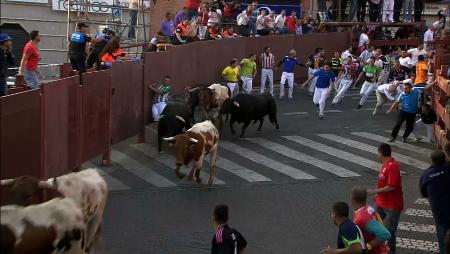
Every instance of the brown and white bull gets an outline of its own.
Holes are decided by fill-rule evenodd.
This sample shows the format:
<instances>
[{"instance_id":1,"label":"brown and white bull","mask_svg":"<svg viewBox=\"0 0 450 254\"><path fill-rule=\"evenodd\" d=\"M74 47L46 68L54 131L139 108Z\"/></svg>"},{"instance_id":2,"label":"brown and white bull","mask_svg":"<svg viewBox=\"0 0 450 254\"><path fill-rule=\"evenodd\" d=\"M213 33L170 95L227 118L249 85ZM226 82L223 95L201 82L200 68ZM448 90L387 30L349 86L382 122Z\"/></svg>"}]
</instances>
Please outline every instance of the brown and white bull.
<instances>
[{"instance_id":1,"label":"brown and white bull","mask_svg":"<svg viewBox=\"0 0 450 254\"><path fill-rule=\"evenodd\" d=\"M202 168L205 155L210 154L210 161L211 165L208 184L212 185L214 180L219 137L219 133L216 127L212 123L212 122L208 120L203 122L195 124L193 127L186 131L186 133L163 139L169 142L175 144L176 150L176 167L175 172L179 178L183 178L185 176L180 171L180 167L183 165L188 166L192 161L192 168L189 173L188 179L193 181L194 175L198 183L201 183L200 172Z\"/></svg>"},{"instance_id":2,"label":"brown and white bull","mask_svg":"<svg viewBox=\"0 0 450 254\"><path fill-rule=\"evenodd\" d=\"M82 212L83 221L86 226L86 233L84 234L85 250L88 252L93 245L96 239L96 233L99 231L107 198L107 184L101 175L94 169L87 169L82 171L72 173L55 178L51 178L46 181L40 181L34 177L24 176L13 179L1 180L2 187L9 187L10 198L9 203L23 206L27 206L47 201L50 193L52 198L52 196L60 196L72 199Z\"/></svg>"},{"instance_id":3,"label":"brown and white bull","mask_svg":"<svg viewBox=\"0 0 450 254\"><path fill-rule=\"evenodd\" d=\"M54 253L79 254L84 253L84 241L85 225L82 212L73 199L69 198L56 198L46 202L25 207L14 205L8 205L0 207L1 218L0 253L5 254L21 253L46 254Z\"/></svg>"}]
</instances>

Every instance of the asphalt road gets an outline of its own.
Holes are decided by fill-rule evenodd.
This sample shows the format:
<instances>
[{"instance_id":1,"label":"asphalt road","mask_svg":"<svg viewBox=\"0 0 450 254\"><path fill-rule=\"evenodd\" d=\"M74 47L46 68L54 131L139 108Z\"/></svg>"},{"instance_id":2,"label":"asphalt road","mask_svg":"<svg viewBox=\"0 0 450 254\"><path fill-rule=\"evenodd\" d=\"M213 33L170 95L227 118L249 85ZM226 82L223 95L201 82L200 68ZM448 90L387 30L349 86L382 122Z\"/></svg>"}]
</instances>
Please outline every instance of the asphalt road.
<instances>
[{"instance_id":1,"label":"asphalt road","mask_svg":"<svg viewBox=\"0 0 450 254\"><path fill-rule=\"evenodd\" d=\"M355 185L376 187L379 163L375 150L381 141L387 141L396 116L381 114L374 117L371 110L375 104L375 96L371 97L363 109L355 110L359 98L357 90L352 90L341 105L332 108L328 103L324 120L319 120L317 110L310 97L303 92L297 92L292 100L277 100L280 127L278 131L266 120L261 133L256 131L257 125L249 126L245 140L231 135L228 127L224 128L221 138L216 182L212 188L179 179L174 174L173 148L165 146L163 155L158 155L154 144L155 136L151 126L147 129L147 144L134 144L135 139L128 140L116 146L112 154L113 166L101 167L94 161L84 166L102 169L111 191L104 217L103 233L99 253L209 253L213 231L211 216L213 206L221 202L230 206L230 225L238 229L248 240L250 253L319 253L321 249L329 245L335 245L337 230L330 218L332 204L337 201L349 201L350 189ZM401 216L398 234L399 253L430 253L437 250L437 245L431 212L426 200L420 199L417 186L420 174L428 164L428 154L435 146L424 143L415 143L411 141L407 145L397 141L393 146L396 159L401 162L402 178L405 201L405 209ZM207 174L209 166L206 162L203 173Z\"/></svg>"}]
</instances>

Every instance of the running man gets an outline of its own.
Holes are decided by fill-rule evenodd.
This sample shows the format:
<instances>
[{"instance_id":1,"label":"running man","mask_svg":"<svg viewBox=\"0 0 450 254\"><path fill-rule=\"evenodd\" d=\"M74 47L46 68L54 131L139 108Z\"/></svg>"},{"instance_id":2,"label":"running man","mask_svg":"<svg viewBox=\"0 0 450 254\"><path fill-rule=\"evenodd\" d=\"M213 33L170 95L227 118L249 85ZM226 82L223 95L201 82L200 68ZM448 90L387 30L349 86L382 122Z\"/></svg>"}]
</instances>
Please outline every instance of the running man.
<instances>
[{"instance_id":1,"label":"running man","mask_svg":"<svg viewBox=\"0 0 450 254\"><path fill-rule=\"evenodd\" d=\"M350 54L345 60L345 62L342 67L339 75L338 80L340 80L339 84L336 88L336 94L333 100L332 99L332 104L340 103L344 97L346 92L348 89L353 83L356 77L358 71L359 65L356 60L355 62Z\"/></svg>"},{"instance_id":2,"label":"running man","mask_svg":"<svg viewBox=\"0 0 450 254\"><path fill-rule=\"evenodd\" d=\"M325 56L325 50L322 48L316 48L314 54L310 56L309 57L307 65L309 66L308 71L308 78L312 77L314 73L322 67L325 61L324 54ZM315 84L317 79L312 79L309 85L308 89L308 93L311 95L314 93L315 89Z\"/></svg>"},{"instance_id":3,"label":"running man","mask_svg":"<svg viewBox=\"0 0 450 254\"><path fill-rule=\"evenodd\" d=\"M287 79L288 85L288 98L291 99L293 94L294 74L295 66L298 65L305 67L307 66L300 62L301 61L296 58L296 51L293 49L291 49L288 56L285 56L279 63L276 68L281 67L279 66L283 65L283 70L280 83L280 97L278 98L282 99L285 95L285 85Z\"/></svg>"},{"instance_id":4,"label":"running man","mask_svg":"<svg viewBox=\"0 0 450 254\"><path fill-rule=\"evenodd\" d=\"M321 254L350 253L355 254L359 254L364 253L365 249L364 239L360 229L349 218L349 206L344 202L338 202L333 205L332 217L334 224L338 226L339 230L337 240L337 250L329 247L321 251Z\"/></svg>"},{"instance_id":5,"label":"running man","mask_svg":"<svg viewBox=\"0 0 450 254\"><path fill-rule=\"evenodd\" d=\"M242 59L240 63L241 69L241 79L243 83L243 92L246 93L251 94L252 90L252 81L254 77L255 77L257 72L255 60L256 60L256 54L252 53L253 54L250 54L248 58L246 58Z\"/></svg>"},{"instance_id":6,"label":"running man","mask_svg":"<svg viewBox=\"0 0 450 254\"><path fill-rule=\"evenodd\" d=\"M384 84L379 86L376 90L377 103L374 110L372 114L375 116L378 112L386 102L387 101L396 101L398 97L402 92L402 89L400 83L396 81L392 83Z\"/></svg>"},{"instance_id":7,"label":"running man","mask_svg":"<svg viewBox=\"0 0 450 254\"><path fill-rule=\"evenodd\" d=\"M237 59L233 59L232 61L231 59L229 66L226 67L222 72L222 77L225 81L227 86L229 87L231 94L232 97L239 92L239 88L235 89L239 79L240 73L240 69L238 65L238 61Z\"/></svg>"},{"instance_id":8,"label":"running man","mask_svg":"<svg viewBox=\"0 0 450 254\"><path fill-rule=\"evenodd\" d=\"M323 119L326 100L334 86L335 77L333 72L329 64L325 62L323 69L320 69L313 74L313 76L303 83L302 88L305 88L309 81L310 81L317 76L317 80L316 84L313 98L313 102L319 107L319 117L321 120Z\"/></svg>"},{"instance_id":9,"label":"running man","mask_svg":"<svg viewBox=\"0 0 450 254\"><path fill-rule=\"evenodd\" d=\"M364 77L365 81L362 86L360 91L361 99L358 105L357 104L357 109L359 109L363 106L367 99L374 90L376 90L378 77L380 73L380 69L376 66L374 65L375 61L375 57L371 57L368 61L368 65L364 66L363 70L360 74L356 82L357 83L359 82L358 81Z\"/></svg>"}]
</instances>

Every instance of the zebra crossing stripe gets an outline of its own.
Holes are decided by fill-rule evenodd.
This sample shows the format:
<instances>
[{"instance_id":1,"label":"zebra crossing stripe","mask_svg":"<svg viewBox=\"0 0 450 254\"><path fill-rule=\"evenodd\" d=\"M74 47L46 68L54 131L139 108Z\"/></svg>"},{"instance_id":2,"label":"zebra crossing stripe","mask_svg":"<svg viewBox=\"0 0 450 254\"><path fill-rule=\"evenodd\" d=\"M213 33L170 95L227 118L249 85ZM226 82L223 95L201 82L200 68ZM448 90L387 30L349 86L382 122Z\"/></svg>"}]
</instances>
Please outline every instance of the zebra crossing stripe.
<instances>
[{"instance_id":1,"label":"zebra crossing stripe","mask_svg":"<svg viewBox=\"0 0 450 254\"><path fill-rule=\"evenodd\" d=\"M415 223L411 222L399 222L398 227L399 230L416 232L427 233L436 233L436 229L435 225L431 225Z\"/></svg>"},{"instance_id":2,"label":"zebra crossing stripe","mask_svg":"<svg viewBox=\"0 0 450 254\"><path fill-rule=\"evenodd\" d=\"M274 170L289 176L295 179L317 179L314 176L285 164L283 164L272 159L264 156L253 151L235 144L228 141L222 141L218 143L220 147L227 150L240 155L247 159L270 168Z\"/></svg>"},{"instance_id":3,"label":"zebra crossing stripe","mask_svg":"<svg viewBox=\"0 0 450 254\"><path fill-rule=\"evenodd\" d=\"M340 177L350 177L361 176L356 173L341 167L313 157L303 153L301 153L289 148L270 141L262 138L254 138L250 139L246 139L246 140L264 147L278 153L290 158L309 164L322 169Z\"/></svg>"},{"instance_id":4,"label":"zebra crossing stripe","mask_svg":"<svg viewBox=\"0 0 450 254\"><path fill-rule=\"evenodd\" d=\"M157 150L155 148L148 144L134 144L130 146L140 152L169 168L174 170L175 168L175 164L176 160L174 156L165 153L159 154ZM204 169L200 171L200 177L202 178L202 182L203 184L207 184L208 176ZM225 184L225 182L216 177L215 176L214 185L221 185ZM185 167L182 167L181 170L183 173L187 173L190 169L186 169ZM171 183L174 185L176 184Z\"/></svg>"},{"instance_id":5,"label":"zebra crossing stripe","mask_svg":"<svg viewBox=\"0 0 450 254\"><path fill-rule=\"evenodd\" d=\"M374 154L378 154L378 148L374 146L368 145L364 143L349 139L345 138L332 134L318 134L318 136L337 142L357 149L369 152ZM397 153L393 153L393 157L398 161L405 164L424 170L428 168L429 166L428 164L422 161L420 161L414 158L410 157Z\"/></svg>"},{"instance_id":6,"label":"zebra crossing stripe","mask_svg":"<svg viewBox=\"0 0 450 254\"><path fill-rule=\"evenodd\" d=\"M299 144L316 150L336 157L341 159L346 160L359 165L370 169L379 172L379 167L380 169L381 164L371 160L352 154L330 146L325 145L315 141L298 136L283 136L283 138L290 140Z\"/></svg>"},{"instance_id":7,"label":"zebra crossing stripe","mask_svg":"<svg viewBox=\"0 0 450 254\"><path fill-rule=\"evenodd\" d=\"M433 218L433 216L431 210L420 209L408 208L404 213L405 215L416 216L420 217Z\"/></svg>"},{"instance_id":8,"label":"zebra crossing stripe","mask_svg":"<svg viewBox=\"0 0 450 254\"><path fill-rule=\"evenodd\" d=\"M282 114L288 116L299 115L305 115L309 113L307 112L286 112L288 113L284 113Z\"/></svg>"},{"instance_id":9,"label":"zebra crossing stripe","mask_svg":"<svg viewBox=\"0 0 450 254\"><path fill-rule=\"evenodd\" d=\"M391 143L392 146L394 146L410 151L427 155L431 154L432 150L425 148L420 147L406 143L398 142L399 141ZM371 139L380 142L385 142L389 139L383 136L370 133L366 132L352 132L351 134L369 139Z\"/></svg>"},{"instance_id":10,"label":"zebra crossing stripe","mask_svg":"<svg viewBox=\"0 0 450 254\"><path fill-rule=\"evenodd\" d=\"M257 173L251 170L241 166L227 159L222 157L218 157L216 163L217 167L218 167L238 176L249 182L257 182L272 181L271 179ZM209 156L208 158L204 158L209 162L210 162Z\"/></svg>"},{"instance_id":11,"label":"zebra crossing stripe","mask_svg":"<svg viewBox=\"0 0 450 254\"><path fill-rule=\"evenodd\" d=\"M135 160L131 158L127 155L123 153L113 149L111 152L111 160L116 163L120 165L128 171L133 174L147 182L155 186L160 187L172 187L177 185L162 176L149 169L149 168Z\"/></svg>"},{"instance_id":12,"label":"zebra crossing stripe","mask_svg":"<svg viewBox=\"0 0 450 254\"><path fill-rule=\"evenodd\" d=\"M417 198L415 202L414 200L414 204L422 205L426 205L429 206L430 204L429 205L429 200L426 198L418 198L418 200Z\"/></svg>"},{"instance_id":13,"label":"zebra crossing stripe","mask_svg":"<svg viewBox=\"0 0 450 254\"><path fill-rule=\"evenodd\" d=\"M87 162L82 165L87 167L85 168L92 168L97 170L102 177L103 177L107 184L109 192L110 191L128 190L131 188L115 178L111 176L106 172L99 167L90 162Z\"/></svg>"},{"instance_id":14,"label":"zebra crossing stripe","mask_svg":"<svg viewBox=\"0 0 450 254\"><path fill-rule=\"evenodd\" d=\"M439 251L439 247L437 242L428 241L424 240L414 239L404 238L398 237L397 236L396 241L397 248L420 250L430 252L437 252Z\"/></svg>"},{"instance_id":15,"label":"zebra crossing stripe","mask_svg":"<svg viewBox=\"0 0 450 254\"><path fill-rule=\"evenodd\" d=\"M427 138L426 136L418 135L415 136L418 137L422 139L422 140L426 140ZM399 130L399 131L398 135L401 136L403 136L404 132L403 130ZM385 130L385 132L390 133L388 134L392 133L392 130Z\"/></svg>"}]
</instances>

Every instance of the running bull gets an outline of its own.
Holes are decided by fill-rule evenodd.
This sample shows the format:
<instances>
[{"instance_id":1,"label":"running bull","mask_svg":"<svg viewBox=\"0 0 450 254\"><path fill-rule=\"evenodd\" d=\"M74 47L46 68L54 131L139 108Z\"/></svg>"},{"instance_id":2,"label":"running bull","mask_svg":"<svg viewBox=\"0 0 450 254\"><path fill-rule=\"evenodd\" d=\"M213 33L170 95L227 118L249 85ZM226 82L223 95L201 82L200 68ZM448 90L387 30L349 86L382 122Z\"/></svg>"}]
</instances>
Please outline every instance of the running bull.
<instances>
[{"instance_id":1,"label":"running bull","mask_svg":"<svg viewBox=\"0 0 450 254\"><path fill-rule=\"evenodd\" d=\"M273 97L269 94L258 95L244 94L240 94L232 98L226 99L220 111L220 115L227 114L231 114L230 123L230 127L232 134L236 134L233 126L234 122L244 123L241 133L240 137L243 138L245 133L245 130L249 125L251 121L259 121L258 131L261 131L262 125L264 121L264 118L267 114L271 123L275 124L277 130L279 127L277 120L277 110L275 101Z\"/></svg>"},{"instance_id":2,"label":"running bull","mask_svg":"<svg viewBox=\"0 0 450 254\"><path fill-rule=\"evenodd\" d=\"M186 103L174 102L170 102L164 109L161 114L158 125L158 152L162 152L162 138L167 137L175 136L182 133L184 128L187 130L191 127L191 111L189 107Z\"/></svg>"},{"instance_id":3,"label":"running bull","mask_svg":"<svg viewBox=\"0 0 450 254\"><path fill-rule=\"evenodd\" d=\"M219 133L216 127L212 123L212 122L208 120L197 124L196 124L184 134L180 134L173 137L165 138L163 139L171 143L175 144L176 150L176 167L175 172L179 178L183 178L185 176L180 172L180 168L183 164L187 166L192 162L193 166L189 173L188 180L194 180L194 174L197 182L201 184L200 172L202 168L205 155L210 154L210 159L211 167L208 182L209 186L213 184L215 174L216 160L218 149Z\"/></svg>"}]
</instances>

